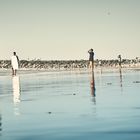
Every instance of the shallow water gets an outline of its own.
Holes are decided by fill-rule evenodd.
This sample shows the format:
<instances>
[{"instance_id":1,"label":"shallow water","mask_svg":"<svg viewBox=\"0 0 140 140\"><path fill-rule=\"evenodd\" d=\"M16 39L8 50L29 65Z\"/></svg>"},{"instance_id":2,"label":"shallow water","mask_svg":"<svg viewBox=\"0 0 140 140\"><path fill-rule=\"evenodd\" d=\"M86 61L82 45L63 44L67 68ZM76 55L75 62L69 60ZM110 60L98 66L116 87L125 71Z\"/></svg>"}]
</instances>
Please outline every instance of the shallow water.
<instances>
[{"instance_id":1,"label":"shallow water","mask_svg":"<svg viewBox=\"0 0 140 140\"><path fill-rule=\"evenodd\" d=\"M91 91L90 82L91 78L89 73L85 71L65 72L30 72L21 72L15 77L11 77L9 73L0 71L0 140L39 140L78 140L76 139L85 140L91 140L95 139L100 140L116 140L120 139L127 140L136 140L140 139L140 91L140 70L127 70L123 69L121 74L118 70L103 70L103 72L95 71L94 75L95 79L95 91L96 97L92 96Z\"/></svg>"}]
</instances>

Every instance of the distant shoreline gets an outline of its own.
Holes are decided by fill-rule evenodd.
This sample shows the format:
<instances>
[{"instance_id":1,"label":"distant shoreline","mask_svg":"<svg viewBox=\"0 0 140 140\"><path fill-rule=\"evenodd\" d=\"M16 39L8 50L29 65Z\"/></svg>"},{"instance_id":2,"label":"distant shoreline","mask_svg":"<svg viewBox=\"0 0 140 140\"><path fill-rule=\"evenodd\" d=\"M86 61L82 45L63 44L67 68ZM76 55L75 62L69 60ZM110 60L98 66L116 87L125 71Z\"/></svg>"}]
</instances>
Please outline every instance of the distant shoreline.
<instances>
[{"instance_id":1,"label":"distant shoreline","mask_svg":"<svg viewBox=\"0 0 140 140\"><path fill-rule=\"evenodd\" d=\"M88 69L89 61L87 60L20 60L20 69L22 70L26 70L30 69L35 70L67 70L84 69ZM95 69L96 68L118 68L119 66L119 60L100 60L96 59L94 62ZM127 59L123 59L121 64L122 68L140 68L140 60L132 59L133 60ZM0 60L0 69L11 69L11 61L9 60Z\"/></svg>"}]
</instances>

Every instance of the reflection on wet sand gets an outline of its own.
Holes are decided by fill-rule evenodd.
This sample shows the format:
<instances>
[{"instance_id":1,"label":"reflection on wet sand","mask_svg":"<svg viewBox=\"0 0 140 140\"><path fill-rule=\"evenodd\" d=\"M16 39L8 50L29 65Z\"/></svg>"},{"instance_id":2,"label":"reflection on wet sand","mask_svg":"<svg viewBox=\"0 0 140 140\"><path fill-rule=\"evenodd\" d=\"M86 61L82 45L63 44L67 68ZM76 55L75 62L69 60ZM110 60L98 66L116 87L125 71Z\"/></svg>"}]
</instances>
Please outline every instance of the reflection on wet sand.
<instances>
[{"instance_id":1,"label":"reflection on wet sand","mask_svg":"<svg viewBox=\"0 0 140 140\"><path fill-rule=\"evenodd\" d=\"M121 94L123 92L123 88L122 81L122 72L121 68L119 68L120 80L120 86Z\"/></svg>"},{"instance_id":2,"label":"reflection on wet sand","mask_svg":"<svg viewBox=\"0 0 140 140\"><path fill-rule=\"evenodd\" d=\"M95 85L94 72L94 68L92 68L91 73L90 86L92 99L92 103L93 101L95 105L96 104L96 100L95 95L96 97L95 90Z\"/></svg>"},{"instance_id":3,"label":"reflection on wet sand","mask_svg":"<svg viewBox=\"0 0 140 140\"><path fill-rule=\"evenodd\" d=\"M13 80L12 78L13 82L13 99L14 103L19 103L20 101L20 87L19 76L13 76Z\"/></svg>"},{"instance_id":4,"label":"reflection on wet sand","mask_svg":"<svg viewBox=\"0 0 140 140\"><path fill-rule=\"evenodd\" d=\"M93 82L91 80L91 85L90 86L91 90L92 102L94 102L94 104L96 104L96 100L95 95L96 97L95 91L95 87L93 86Z\"/></svg>"},{"instance_id":5,"label":"reflection on wet sand","mask_svg":"<svg viewBox=\"0 0 140 140\"><path fill-rule=\"evenodd\" d=\"M0 134L1 136L2 126L2 117L0 113Z\"/></svg>"},{"instance_id":6,"label":"reflection on wet sand","mask_svg":"<svg viewBox=\"0 0 140 140\"><path fill-rule=\"evenodd\" d=\"M122 87L122 71L120 67L119 71L120 75L120 87Z\"/></svg>"},{"instance_id":7,"label":"reflection on wet sand","mask_svg":"<svg viewBox=\"0 0 140 140\"><path fill-rule=\"evenodd\" d=\"M122 69L121 71L122 68L121 63L122 65L122 60L121 55L118 55L119 61L118 59L119 63L119 67L120 79L120 85L122 91Z\"/></svg>"},{"instance_id":8,"label":"reflection on wet sand","mask_svg":"<svg viewBox=\"0 0 140 140\"><path fill-rule=\"evenodd\" d=\"M92 96L91 100L94 104L95 106L96 104L96 97L94 96Z\"/></svg>"},{"instance_id":9,"label":"reflection on wet sand","mask_svg":"<svg viewBox=\"0 0 140 140\"><path fill-rule=\"evenodd\" d=\"M13 101L15 105L14 108L14 114L16 115L20 115L20 113L18 104L20 101L20 80L19 76L13 76L13 80L12 78L13 82Z\"/></svg>"},{"instance_id":10,"label":"reflection on wet sand","mask_svg":"<svg viewBox=\"0 0 140 140\"><path fill-rule=\"evenodd\" d=\"M91 90L91 94L94 98L95 96L95 82L94 75L94 71L92 69L91 75L90 86Z\"/></svg>"}]
</instances>

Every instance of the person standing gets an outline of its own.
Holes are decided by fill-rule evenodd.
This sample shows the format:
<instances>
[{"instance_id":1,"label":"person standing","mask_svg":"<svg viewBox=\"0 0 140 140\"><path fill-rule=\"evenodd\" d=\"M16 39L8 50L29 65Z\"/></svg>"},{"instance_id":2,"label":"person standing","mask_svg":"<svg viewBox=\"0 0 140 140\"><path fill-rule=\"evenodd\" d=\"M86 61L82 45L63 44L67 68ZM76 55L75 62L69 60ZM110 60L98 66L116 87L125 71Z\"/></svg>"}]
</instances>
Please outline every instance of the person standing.
<instances>
[{"instance_id":1,"label":"person standing","mask_svg":"<svg viewBox=\"0 0 140 140\"><path fill-rule=\"evenodd\" d=\"M17 71L19 67L19 59L17 55L16 56L16 52L13 52L13 56L11 58L12 71L12 75L15 76L16 76Z\"/></svg>"},{"instance_id":2,"label":"person standing","mask_svg":"<svg viewBox=\"0 0 140 140\"><path fill-rule=\"evenodd\" d=\"M89 68L92 68L93 70L94 66L94 53L92 48L88 51L89 55Z\"/></svg>"},{"instance_id":3,"label":"person standing","mask_svg":"<svg viewBox=\"0 0 140 140\"><path fill-rule=\"evenodd\" d=\"M92 48L88 51L89 55L89 69L91 73L90 88L91 86L91 94L94 98L95 96L95 86L94 73L94 53Z\"/></svg>"}]
</instances>

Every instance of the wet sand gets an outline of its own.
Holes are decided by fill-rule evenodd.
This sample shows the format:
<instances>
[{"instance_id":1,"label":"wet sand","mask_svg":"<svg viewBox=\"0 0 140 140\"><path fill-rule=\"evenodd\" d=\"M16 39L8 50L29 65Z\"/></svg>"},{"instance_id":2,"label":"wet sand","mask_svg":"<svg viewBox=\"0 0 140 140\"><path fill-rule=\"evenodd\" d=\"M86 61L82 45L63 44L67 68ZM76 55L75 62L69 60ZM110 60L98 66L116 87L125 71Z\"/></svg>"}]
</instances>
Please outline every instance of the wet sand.
<instances>
[{"instance_id":1,"label":"wet sand","mask_svg":"<svg viewBox=\"0 0 140 140\"><path fill-rule=\"evenodd\" d=\"M30 73L23 72L19 72L17 77L12 77L9 73L1 72L0 77L0 140L28 140L32 139L37 140L47 140L45 139L54 140L78 140L76 139L84 140L86 139L91 140L95 139L102 140L102 139L109 140L127 139L128 140L136 140L140 138L140 128L139 124L140 118L140 104L139 100L140 96L139 92L140 84L140 71L136 70L132 70L124 69L120 74L119 70L109 70L111 69L101 72L97 70L94 74L96 96L94 97L91 93L91 76L88 71L60 71L56 72L36 71L30 71Z\"/></svg>"}]
</instances>

